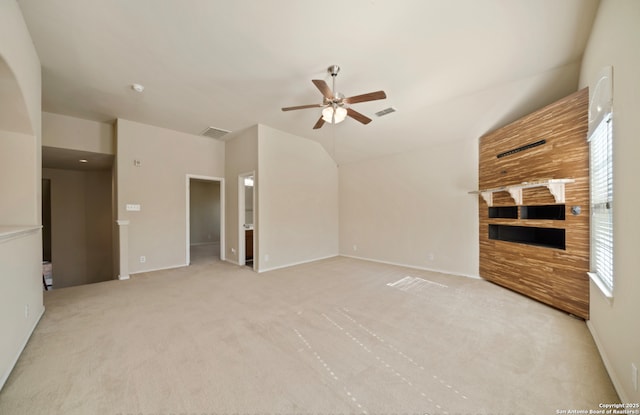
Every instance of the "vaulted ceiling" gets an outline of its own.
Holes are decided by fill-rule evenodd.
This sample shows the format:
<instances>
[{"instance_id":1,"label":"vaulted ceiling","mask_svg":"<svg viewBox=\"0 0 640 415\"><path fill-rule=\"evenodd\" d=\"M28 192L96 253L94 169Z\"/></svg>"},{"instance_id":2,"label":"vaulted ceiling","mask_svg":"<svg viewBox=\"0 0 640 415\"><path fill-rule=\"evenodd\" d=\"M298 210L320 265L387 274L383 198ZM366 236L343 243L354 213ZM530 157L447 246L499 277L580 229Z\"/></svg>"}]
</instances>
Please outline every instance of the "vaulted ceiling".
<instances>
[{"instance_id":1,"label":"vaulted ceiling","mask_svg":"<svg viewBox=\"0 0 640 415\"><path fill-rule=\"evenodd\" d=\"M320 142L340 164L419 148L447 141L473 139L576 90L581 59L599 3L595 0L168 0L18 0L42 63L44 111L104 122L122 118L199 135L208 126L235 132L259 123ZM373 119L367 126L351 119L313 131L321 109L281 112L281 107L323 102L311 79L323 79L332 84L326 67L338 64L342 69L336 80L337 90L348 96L384 89L388 99L352 105L354 109ZM398 111L380 118L374 113L392 106ZM146 86L142 94L131 90L133 82Z\"/></svg>"}]
</instances>

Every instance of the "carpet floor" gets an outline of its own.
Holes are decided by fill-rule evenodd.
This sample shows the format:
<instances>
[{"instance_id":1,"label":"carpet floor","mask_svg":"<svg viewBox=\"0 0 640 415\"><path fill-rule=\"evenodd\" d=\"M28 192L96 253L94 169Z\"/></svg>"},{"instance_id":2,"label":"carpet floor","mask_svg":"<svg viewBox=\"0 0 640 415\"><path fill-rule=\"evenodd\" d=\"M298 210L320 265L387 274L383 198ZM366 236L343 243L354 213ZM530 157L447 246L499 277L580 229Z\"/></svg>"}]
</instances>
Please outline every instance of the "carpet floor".
<instances>
[{"instance_id":1,"label":"carpet floor","mask_svg":"<svg viewBox=\"0 0 640 415\"><path fill-rule=\"evenodd\" d=\"M193 259L190 267L135 275L129 281L112 281L45 292L45 313L0 395L0 414L110 414L114 415L227 414L483 414L556 414L558 410L589 410L618 399L585 322L485 281L339 257L260 274L214 259Z\"/></svg>"}]
</instances>

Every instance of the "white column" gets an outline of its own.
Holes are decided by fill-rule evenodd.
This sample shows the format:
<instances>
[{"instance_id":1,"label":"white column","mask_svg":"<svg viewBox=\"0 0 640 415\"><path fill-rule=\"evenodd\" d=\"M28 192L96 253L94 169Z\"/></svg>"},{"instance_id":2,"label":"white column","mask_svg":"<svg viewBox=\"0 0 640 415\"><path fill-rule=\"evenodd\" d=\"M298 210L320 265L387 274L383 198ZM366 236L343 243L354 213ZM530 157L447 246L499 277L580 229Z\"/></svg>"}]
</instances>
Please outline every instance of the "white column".
<instances>
[{"instance_id":1,"label":"white column","mask_svg":"<svg viewBox=\"0 0 640 415\"><path fill-rule=\"evenodd\" d=\"M119 271L118 280L126 280L130 278L128 267L128 226L130 222L129 220L117 220L118 227L119 231Z\"/></svg>"}]
</instances>

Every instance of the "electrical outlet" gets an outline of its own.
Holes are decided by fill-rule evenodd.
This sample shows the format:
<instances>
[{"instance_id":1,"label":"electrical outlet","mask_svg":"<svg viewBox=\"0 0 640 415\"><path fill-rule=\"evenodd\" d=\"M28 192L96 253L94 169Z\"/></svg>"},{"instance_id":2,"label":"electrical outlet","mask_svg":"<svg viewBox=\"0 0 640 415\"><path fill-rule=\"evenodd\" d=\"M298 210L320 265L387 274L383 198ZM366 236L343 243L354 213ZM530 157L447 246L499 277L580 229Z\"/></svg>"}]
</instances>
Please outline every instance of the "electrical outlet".
<instances>
[{"instance_id":1,"label":"electrical outlet","mask_svg":"<svg viewBox=\"0 0 640 415\"><path fill-rule=\"evenodd\" d=\"M141 263L145 263L146 261L146 256L140 256L139 260L140 262Z\"/></svg>"},{"instance_id":2,"label":"electrical outlet","mask_svg":"<svg viewBox=\"0 0 640 415\"><path fill-rule=\"evenodd\" d=\"M637 367L633 362L631 365L632 377L632 381L633 387L636 392L638 391L638 371Z\"/></svg>"},{"instance_id":3,"label":"electrical outlet","mask_svg":"<svg viewBox=\"0 0 640 415\"><path fill-rule=\"evenodd\" d=\"M353 246L353 251L357 251L358 249L357 245L355 243Z\"/></svg>"},{"instance_id":4,"label":"electrical outlet","mask_svg":"<svg viewBox=\"0 0 640 415\"><path fill-rule=\"evenodd\" d=\"M270 258L269 254L265 254L264 257L265 262L268 262Z\"/></svg>"},{"instance_id":5,"label":"electrical outlet","mask_svg":"<svg viewBox=\"0 0 640 415\"><path fill-rule=\"evenodd\" d=\"M236 249L235 248L231 248L231 253L235 255L236 253Z\"/></svg>"},{"instance_id":6,"label":"electrical outlet","mask_svg":"<svg viewBox=\"0 0 640 415\"><path fill-rule=\"evenodd\" d=\"M30 317L29 316L29 305L27 304L26 303L24 311L25 317L26 318Z\"/></svg>"}]
</instances>

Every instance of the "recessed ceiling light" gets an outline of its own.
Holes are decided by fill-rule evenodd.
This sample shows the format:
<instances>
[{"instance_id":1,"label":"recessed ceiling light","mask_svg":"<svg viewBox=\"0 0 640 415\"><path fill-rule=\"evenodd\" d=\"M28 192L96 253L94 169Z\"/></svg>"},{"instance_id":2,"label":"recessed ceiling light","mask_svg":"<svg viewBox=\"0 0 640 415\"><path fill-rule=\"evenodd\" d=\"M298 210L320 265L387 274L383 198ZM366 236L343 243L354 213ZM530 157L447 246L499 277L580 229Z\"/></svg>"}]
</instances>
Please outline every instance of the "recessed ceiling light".
<instances>
[{"instance_id":1,"label":"recessed ceiling light","mask_svg":"<svg viewBox=\"0 0 640 415\"><path fill-rule=\"evenodd\" d=\"M145 88L144 87L144 86L140 84L135 83L131 85L131 88L135 91L139 93L143 92Z\"/></svg>"},{"instance_id":2,"label":"recessed ceiling light","mask_svg":"<svg viewBox=\"0 0 640 415\"><path fill-rule=\"evenodd\" d=\"M86 159L79 159L79 162L82 163L88 163L88 160Z\"/></svg>"}]
</instances>

